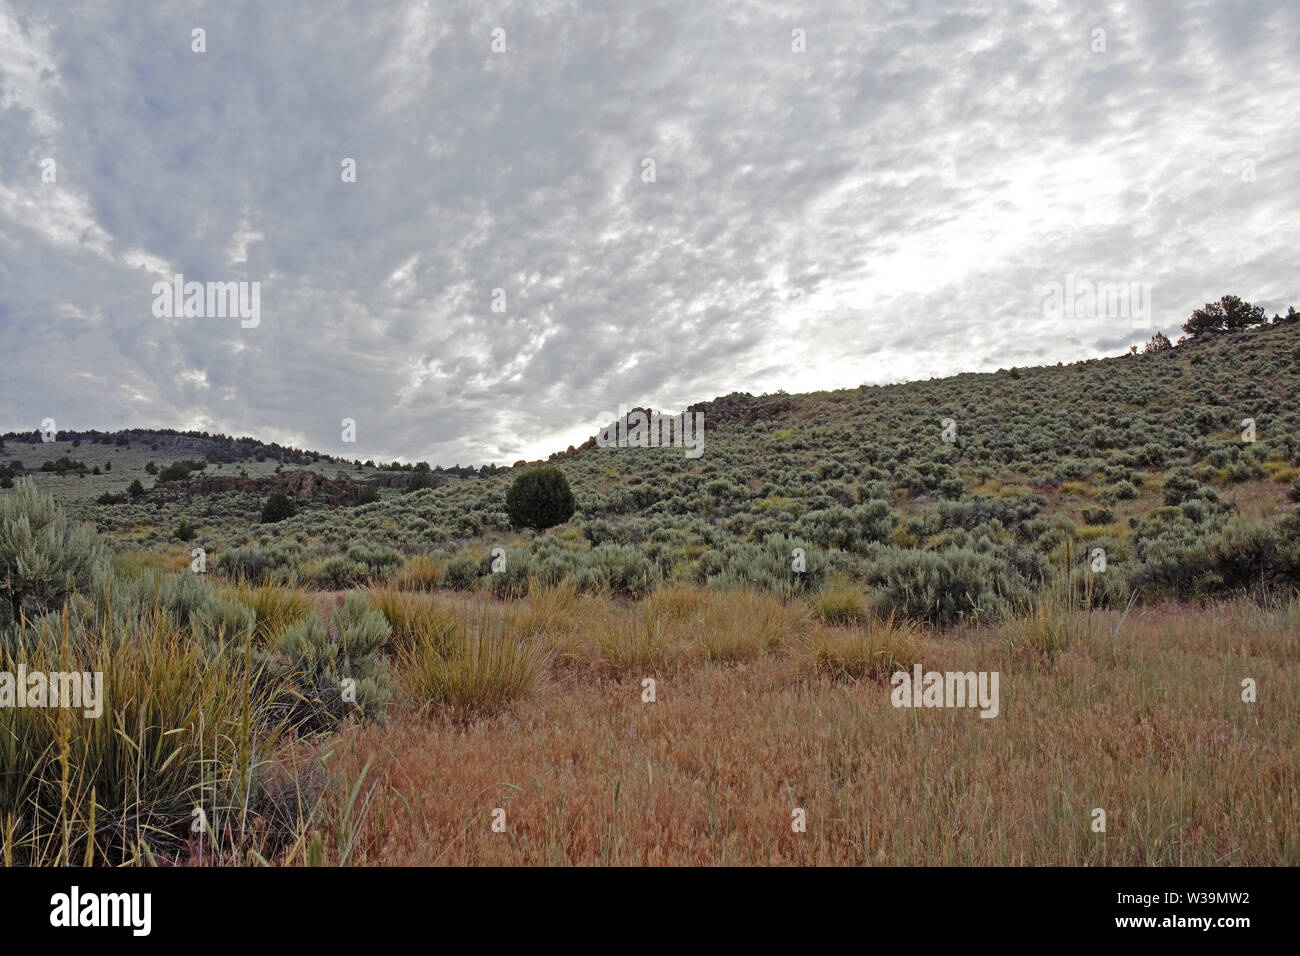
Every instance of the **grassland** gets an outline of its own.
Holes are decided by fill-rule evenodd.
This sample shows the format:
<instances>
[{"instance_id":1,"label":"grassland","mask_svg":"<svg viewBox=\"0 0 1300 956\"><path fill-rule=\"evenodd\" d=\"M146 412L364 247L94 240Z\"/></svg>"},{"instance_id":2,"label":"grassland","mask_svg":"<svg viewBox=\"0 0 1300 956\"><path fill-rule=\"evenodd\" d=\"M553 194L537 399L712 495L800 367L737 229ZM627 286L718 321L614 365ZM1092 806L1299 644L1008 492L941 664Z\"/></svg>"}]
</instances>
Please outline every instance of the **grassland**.
<instances>
[{"instance_id":1,"label":"grassland","mask_svg":"<svg viewBox=\"0 0 1300 956\"><path fill-rule=\"evenodd\" d=\"M1300 410L1300 325L1281 325L1106 361L807 395L727 396L705 404L706 453L583 446L552 456L574 487L576 517L542 535L515 531L504 513L505 487L521 468L445 471L372 467L292 450L154 433L5 442L13 488L0 493L2 668L101 669L109 692L105 718L85 721L65 710L0 709L0 833L5 863L558 864L1300 864L1296 775L1300 741ZM918 664L925 670L999 673L1000 713L894 707L889 676ZM261 524L266 495L284 486L299 496L296 516ZM158 482L156 468L199 457L209 464L189 480ZM87 466L61 475L39 467L64 456ZM205 551L207 574L189 574L194 547Z\"/></svg>"}]
</instances>

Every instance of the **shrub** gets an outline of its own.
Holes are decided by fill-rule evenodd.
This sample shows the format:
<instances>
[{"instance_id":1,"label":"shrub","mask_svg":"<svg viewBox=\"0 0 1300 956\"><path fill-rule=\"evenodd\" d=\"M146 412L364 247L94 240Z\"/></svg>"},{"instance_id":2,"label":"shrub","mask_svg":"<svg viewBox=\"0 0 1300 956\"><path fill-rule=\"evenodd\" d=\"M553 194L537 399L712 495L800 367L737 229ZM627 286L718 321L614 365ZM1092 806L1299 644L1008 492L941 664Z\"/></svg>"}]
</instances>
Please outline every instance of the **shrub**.
<instances>
[{"instance_id":1,"label":"shrub","mask_svg":"<svg viewBox=\"0 0 1300 956\"><path fill-rule=\"evenodd\" d=\"M1182 328L1190 337L1199 338L1212 334L1239 330L1261 324L1265 321L1265 312L1263 307L1253 305L1233 295L1224 295L1218 302L1208 303L1202 308L1194 310Z\"/></svg>"},{"instance_id":2,"label":"shrub","mask_svg":"<svg viewBox=\"0 0 1300 956\"><path fill-rule=\"evenodd\" d=\"M347 556L349 560L365 567L368 575L377 578L385 578L404 561L402 555L392 547L378 547L365 543L357 543L348 549Z\"/></svg>"},{"instance_id":3,"label":"shrub","mask_svg":"<svg viewBox=\"0 0 1300 956\"><path fill-rule=\"evenodd\" d=\"M470 555L462 553L457 555L450 560L443 575L443 586L457 590L473 590L478 576L479 566L477 561Z\"/></svg>"},{"instance_id":4,"label":"shrub","mask_svg":"<svg viewBox=\"0 0 1300 956\"><path fill-rule=\"evenodd\" d=\"M238 601L213 594L207 594L205 602L192 614L190 622L194 635L202 641L211 655L241 653L247 640L256 630L257 620L254 611Z\"/></svg>"},{"instance_id":5,"label":"shrub","mask_svg":"<svg viewBox=\"0 0 1300 956\"><path fill-rule=\"evenodd\" d=\"M1098 500L1109 503L1117 501L1132 500L1138 497L1137 489L1131 481L1125 479L1119 481L1098 493Z\"/></svg>"},{"instance_id":6,"label":"shrub","mask_svg":"<svg viewBox=\"0 0 1300 956\"><path fill-rule=\"evenodd\" d=\"M532 559L528 552L509 548L500 559L490 554L484 560L489 564L486 578L489 592L497 598L519 598L527 595L529 591ZM499 566L501 570L493 570Z\"/></svg>"},{"instance_id":7,"label":"shrub","mask_svg":"<svg viewBox=\"0 0 1300 956\"><path fill-rule=\"evenodd\" d=\"M392 636L391 628L383 616L372 608L366 598L359 594L350 594L325 623L314 614L288 628L277 642L277 650L288 658L288 665L283 667L284 675L292 680L298 690L291 709L295 719L308 729L329 729L351 714L377 717L391 703L392 693L385 668L379 653Z\"/></svg>"},{"instance_id":8,"label":"shrub","mask_svg":"<svg viewBox=\"0 0 1300 956\"><path fill-rule=\"evenodd\" d=\"M657 569L641 549L632 545L605 544L596 547L589 553L586 566L579 572L579 585L585 589L605 591L611 594L637 598L647 596L656 587L658 576Z\"/></svg>"},{"instance_id":9,"label":"shrub","mask_svg":"<svg viewBox=\"0 0 1300 956\"><path fill-rule=\"evenodd\" d=\"M159 469L157 476L157 484L175 481L182 481L188 479L193 471L200 471L206 468L206 462L200 461L178 461Z\"/></svg>"},{"instance_id":10,"label":"shrub","mask_svg":"<svg viewBox=\"0 0 1300 956\"><path fill-rule=\"evenodd\" d=\"M1203 544L1208 568L1217 576L1223 587L1230 589L1245 589L1271 582L1280 570L1277 535L1272 528L1257 522L1245 521L1233 521L1225 525L1223 530L1207 538Z\"/></svg>"},{"instance_id":11,"label":"shrub","mask_svg":"<svg viewBox=\"0 0 1300 956\"><path fill-rule=\"evenodd\" d=\"M556 588L566 581L576 583L582 569L587 563L587 552L566 547L554 538L540 538L533 542L532 569L538 585L547 588Z\"/></svg>"},{"instance_id":12,"label":"shrub","mask_svg":"<svg viewBox=\"0 0 1300 956\"><path fill-rule=\"evenodd\" d=\"M994 557L965 548L950 548L940 552L890 549L880 553L868 572L868 579L874 588L872 603L878 610L905 618L940 625L952 624L966 618L985 619L1027 601L1028 593L1020 577Z\"/></svg>"},{"instance_id":13,"label":"shrub","mask_svg":"<svg viewBox=\"0 0 1300 956\"><path fill-rule=\"evenodd\" d=\"M1165 479L1163 491L1165 505L1173 506L1197 496L1199 488L1199 484L1190 470L1185 468L1180 468L1175 470Z\"/></svg>"},{"instance_id":14,"label":"shrub","mask_svg":"<svg viewBox=\"0 0 1300 956\"><path fill-rule=\"evenodd\" d=\"M223 573L232 578L245 580L251 582L260 582L270 577L274 564L271 558L259 549L245 546L233 549L220 555L217 561L217 567Z\"/></svg>"},{"instance_id":15,"label":"shrub","mask_svg":"<svg viewBox=\"0 0 1300 956\"><path fill-rule=\"evenodd\" d=\"M262 510L260 519L261 523L275 523L294 516L296 512L296 506L293 500L286 494L282 492L275 492L267 500Z\"/></svg>"},{"instance_id":16,"label":"shrub","mask_svg":"<svg viewBox=\"0 0 1300 956\"><path fill-rule=\"evenodd\" d=\"M574 515L575 505L574 495L564 474L558 467L548 466L527 471L515 478L506 495L506 510L512 524L516 527L526 527L541 531L565 522Z\"/></svg>"},{"instance_id":17,"label":"shrub","mask_svg":"<svg viewBox=\"0 0 1300 956\"><path fill-rule=\"evenodd\" d=\"M90 588L92 582L111 575L108 555L97 534L87 526L70 523L52 495L39 491L27 478L18 482L15 490L0 497L0 630L25 617L32 619L42 614L58 610L74 591Z\"/></svg>"},{"instance_id":18,"label":"shrub","mask_svg":"<svg viewBox=\"0 0 1300 956\"><path fill-rule=\"evenodd\" d=\"M435 482L433 477L427 469L417 470L412 473L403 489L403 493L409 493L424 489L435 487ZM377 492L374 501L378 498Z\"/></svg>"},{"instance_id":19,"label":"shrub","mask_svg":"<svg viewBox=\"0 0 1300 956\"><path fill-rule=\"evenodd\" d=\"M1300 508L1292 508L1275 527L1278 543L1278 559L1280 572L1292 586L1300 585Z\"/></svg>"},{"instance_id":20,"label":"shrub","mask_svg":"<svg viewBox=\"0 0 1300 956\"><path fill-rule=\"evenodd\" d=\"M371 571L369 567L347 555L334 554L319 562L302 568L302 575L318 587L329 590L344 590L365 584L371 578Z\"/></svg>"},{"instance_id":21,"label":"shrub","mask_svg":"<svg viewBox=\"0 0 1300 956\"><path fill-rule=\"evenodd\" d=\"M798 593L815 593L822 588L831 568L830 556L824 548L816 548L802 539L777 534L768 536L762 544L751 542L729 542L719 550L707 552L699 558L695 572L697 579L706 581L712 587L725 590L752 587L785 597ZM803 571L794 570L801 552Z\"/></svg>"},{"instance_id":22,"label":"shrub","mask_svg":"<svg viewBox=\"0 0 1300 956\"><path fill-rule=\"evenodd\" d=\"M1108 508L1100 507L1084 507L1081 512L1085 524L1092 526L1107 524L1114 521L1114 512Z\"/></svg>"},{"instance_id":23,"label":"shrub","mask_svg":"<svg viewBox=\"0 0 1300 956\"><path fill-rule=\"evenodd\" d=\"M70 459L69 457L65 456L53 461L47 461L43 463L40 469L43 472L52 472L58 474L63 474L72 471L83 473L87 471L88 469L84 462Z\"/></svg>"},{"instance_id":24,"label":"shrub","mask_svg":"<svg viewBox=\"0 0 1300 956\"><path fill-rule=\"evenodd\" d=\"M883 500L872 500L849 508L839 506L807 513L797 524L797 533L811 542L826 547L849 551L864 551L869 544L888 541L897 522L888 502Z\"/></svg>"}]
</instances>

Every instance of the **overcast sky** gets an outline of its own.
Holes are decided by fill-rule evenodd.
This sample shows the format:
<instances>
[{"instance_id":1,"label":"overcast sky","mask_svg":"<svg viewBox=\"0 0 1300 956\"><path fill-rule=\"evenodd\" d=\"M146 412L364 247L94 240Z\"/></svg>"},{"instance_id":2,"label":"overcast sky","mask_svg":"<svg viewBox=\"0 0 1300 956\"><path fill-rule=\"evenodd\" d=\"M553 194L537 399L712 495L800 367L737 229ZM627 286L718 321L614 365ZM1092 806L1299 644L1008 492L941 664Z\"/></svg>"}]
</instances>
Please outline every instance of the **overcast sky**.
<instances>
[{"instance_id":1,"label":"overcast sky","mask_svg":"<svg viewBox=\"0 0 1300 956\"><path fill-rule=\"evenodd\" d=\"M62 2L0 1L0 430L35 429L48 416L61 428L179 427L245 434L354 457L503 464L577 444L622 403L670 410L730 392L809 391L1116 354L1160 328L1173 337L1192 307L1233 292L1280 312L1300 296L1300 2L1080 2L604 3ZM260 319L155 315L154 283L179 273L189 282L259 282ZM1069 278L1139 290L1125 309L1047 304ZM356 444L342 442L342 418L356 420Z\"/></svg>"}]
</instances>

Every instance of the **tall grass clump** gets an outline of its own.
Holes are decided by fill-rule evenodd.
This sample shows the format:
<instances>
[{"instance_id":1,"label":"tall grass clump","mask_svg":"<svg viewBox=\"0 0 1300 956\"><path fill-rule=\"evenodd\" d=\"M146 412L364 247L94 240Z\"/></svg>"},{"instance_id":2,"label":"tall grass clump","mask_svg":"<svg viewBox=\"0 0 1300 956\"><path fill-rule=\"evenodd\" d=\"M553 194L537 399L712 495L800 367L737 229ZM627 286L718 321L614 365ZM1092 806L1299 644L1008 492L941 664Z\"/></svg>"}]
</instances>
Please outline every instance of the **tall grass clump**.
<instances>
[{"instance_id":1,"label":"tall grass clump","mask_svg":"<svg viewBox=\"0 0 1300 956\"><path fill-rule=\"evenodd\" d=\"M390 646L399 650L421 642L428 642L444 651L448 650L461 629L462 615L458 608L433 596L402 591L394 588L376 588L366 592L371 604L384 617L391 629Z\"/></svg>"},{"instance_id":2,"label":"tall grass clump","mask_svg":"<svg viewBox=\"0 0 1300 956\"><path fill-rule=\"evenodd\" d=\"M865 620L868 615L867 599L861 591L847 582L838 582L823 589L811 598L810 605L817 619L828 624L854 624Z\"/></svg>"},{"instance_id":3,"label":"tall grass clump","mask_svg":"<svg viewBox=\"0 0 1300 956\"><path fill-rule=\"evenodd\" d=\"M675 662L704 661L730 663L752 660L776 650L803 632L807 619L807 610L800 604L786 602L772 594L747 590L714 591L681 586L663 590L647 600L642 610L647 627L660 635L664 656Z\"/></svg>"},{"instance_id":4,"label":"tall grass clump","mask_svg":"<svg viewBox=\"0 0 1300 956\"><path fill-rule=\"evenodd\" d=\"M225 596L242 604L253 612L255 619L254 640L261 647L271 647L288 628L306 619L312 610L312 597L304 590L284 585L256 584L245 581L224 585L222 592Z\"/></svg>"},{"instance_id":5,"label":"tall grass clump","mask_svg":"<svg viewBox=\"0 0 1300 956\"><path fill-rule=\"evenodd\" d=\"M1062 565L1035 595L1031 606L1023 616L1008 623L1009 635L1039 654L1051 656L1066 650L1077 643L1090 641L1105 633L1105 626L1097 609L1099 603L1098 590L1110 586L1104 576L1111 572L1093 572L1086 566L1074 568L1073 547L1069 546L1064 549Z\"/></svg>"},{"instance_id":6,"label":"tall grass clump","mask_svg":"<svg viewBox=\"0 0 1300 956\"><path fill-rule=\"evenodd\" d=\"M457 717L471 717L494 713L527 695L541 680L548 661L547 648L541 641L517 638L511 634L505 622L481 614L474 618L467 618L459 638L446 650L437 640L421 639L398 652L398 666L407 694L418 711L425 714L441 709Z\"/></svg>"},{"instance_id":7,"label":"tall grass clump","mask_svg":"<svg viewBox=\"0 0 1300 956\"><path fill-rule=\"evenodd\" d=\"M564 658L575 657L578 637L580 633L580 619L602 611L602 598L580 594L573 579L567 577L554 586L532 588L527 600L512 607L508 614L511 632L518 637L543 640L553 655Z\"/></svg>"},{"instance_id":8,"label":"tall grass clump","mask_svg":"<svg viewBox=\"0 0 1300 956\"><path fill-rule=\"evenodd\" d=\"M616 676L648 672L667 662L669 654L668 626L665 620L638 609L621 612L615 609L608 613L600 615L585 623L585 635L588 651L599 665Z\"/></svg>"},{"instance_id":9,"label":"tall grass clump","mask_svg":"<svg viewBox=\"0 0 1300 956\"><path fill-rule=\"evenodd\" d=\"M261 830L261 776L267 759L284 741L288 726L273 715L272 690L260 691L247 654L210 657L165 613L138 616L127 635L109 633L117 625L110 618L100 623L103 630L73 648L66 617L59 632L46 629L21 661L4 653L2 668L12 672L21 662L30 671L99 672L103 675L101 714L88 718L82 709L42 707L0 708L0 828L4 835L4 862L9 865L118 865L178 855L193 838L191 826L200 807L207 824L199 841L217 839L226 847Z\"/></svg>"},{"instance_id":10,"label":"tall grass clump","mask_svg":"<svg viewBox=\"0 0 1300 956\"><path fill-rule=\"evenodd\" d=\"M392 581L394 587L400 590L413 591L436 591L446 569L446 562L430 555L416 555L407 559Z\"/></svg>"},{"instance_id":11,"label":"tall grass clump","mask_svg":"<svg viewBox=\"0 0 1300 956\"><path fill-rule=\"evenodd\" d=\"M819 626L808 637L808 666L812 671L830 676L833 680L867 680L886 681L897 671L909 671L923 656L919 628L909 621L872 617L852 627L846 628Z\"/></svg>"}]
</instances>

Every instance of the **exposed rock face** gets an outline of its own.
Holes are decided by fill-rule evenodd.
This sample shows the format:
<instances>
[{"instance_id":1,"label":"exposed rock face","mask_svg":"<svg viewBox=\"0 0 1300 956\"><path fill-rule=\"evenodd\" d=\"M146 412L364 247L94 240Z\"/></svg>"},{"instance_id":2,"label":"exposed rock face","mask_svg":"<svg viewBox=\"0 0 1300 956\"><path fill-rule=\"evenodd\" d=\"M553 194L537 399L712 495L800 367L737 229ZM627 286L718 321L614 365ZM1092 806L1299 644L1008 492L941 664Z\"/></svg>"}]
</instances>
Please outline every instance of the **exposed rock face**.
<instances>
[{"instance_id":1,"label":"exposed rock face","mask_svg":"<svg viewBox=\"0 0 1300 956\"><path fill-rule=\"evenodd\" d=\"M687 413L701 412L705 414L705 429L713 429L724 423L737 423L746 426L758 421L777 420L786 413L796 407L796 403L782 393L768 396L754 396L749 393L735 392L710 401L693 404L684 409ZM596 437L592 436L575 449L572 445L567 451L551 454L550 460L572 457L580 452L597 447ZM641 410L649 415L650 409L630 408L628 415ZM516 462L515 468L527 463Z\"/></svg>"},{"instance_id":2,"label":"exposed rock face","mask_svg":"<svg viewBox=\"0 0 1300 956\"><path fill-rule=\"evenodd\" d=\"M330 505L348 504L355 500L360 487L358 483L343 479L330 480L311 470L297 470L264 477L207 476L161 485L149 493L153 500L174 500L181 496L207 495L231 492L246 492L268 495L280 490L302 504L321 500Z\"/></svg>"},{"instance_id":3,"label":"exposed rock face","mask_svg":"<svg viewBox=\"0 0 1300 956\"><path fill-rule=\"evenodd\" d=\"M749 393L735 392L708 402L697 403L688 407L689 412L704 412L706 428L714 428L725 422L735 422L746 425L763 420L774 420L795 407L794 401L781 395L756 397Z\"/></svg>"}]
</instances>

